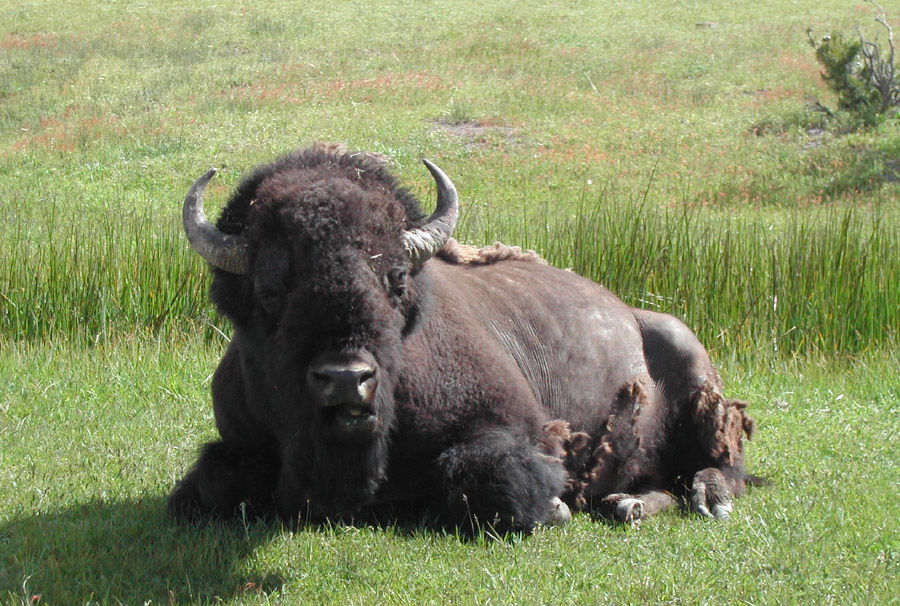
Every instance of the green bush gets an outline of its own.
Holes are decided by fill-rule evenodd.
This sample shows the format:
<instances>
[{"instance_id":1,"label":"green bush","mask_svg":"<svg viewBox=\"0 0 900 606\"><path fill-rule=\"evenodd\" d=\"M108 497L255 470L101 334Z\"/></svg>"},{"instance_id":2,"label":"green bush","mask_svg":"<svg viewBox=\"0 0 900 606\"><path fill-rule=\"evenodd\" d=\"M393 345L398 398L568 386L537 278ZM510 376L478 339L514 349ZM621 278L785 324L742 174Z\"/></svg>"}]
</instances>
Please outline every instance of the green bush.
<instances>
[{"instance_id":1,"label":"green bush","mask_svg":"<svg viewBox=\"0 0 900 606\"><path fill-rule=\"evenodd\" d=\"M859 123L865 126L872 126L884 117L892 113L893 108L900 106L900 83L897 79L894 64L895 53L892 30L883 11L875 20L887 30L887 57L882 59L882 49L878 41L869 41L859 32L857 40L852 40L837 31L817 42L813 36L811 29L807 30L810 43L824 69L822 77L829 89L837 95L839 109L847 112ZM832 116L830 110L817 101L816 108Z\"/></svg>"},{"instance_id":2,"label":"green bush","mask_svg":"<svg viewBox=\"0 0 900 606\"><path fill-rule=\"evenodd\" d=\"M861 41L848 40L841 32L836 31L825 37L819 43L815 42L810 33L810 41L815 50L817 58L824 68L822 79L837 96L839 108L857 115L866 124L873 124L877 115L878 92L869 85L864 68L861 67L858 59L862 45Z\"/></svg>"}]
</instances>

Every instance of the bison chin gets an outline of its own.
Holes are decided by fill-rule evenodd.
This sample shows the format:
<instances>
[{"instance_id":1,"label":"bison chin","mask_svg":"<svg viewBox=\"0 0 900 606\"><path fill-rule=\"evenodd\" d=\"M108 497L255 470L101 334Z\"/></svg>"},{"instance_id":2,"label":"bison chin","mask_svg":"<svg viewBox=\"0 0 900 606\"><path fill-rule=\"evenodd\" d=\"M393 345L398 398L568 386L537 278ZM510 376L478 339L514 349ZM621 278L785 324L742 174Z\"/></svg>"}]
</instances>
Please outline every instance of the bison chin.
<instances>
[{"instance_id":1,"label":"bison chin","mask_svg":"<svg viewBox=\"0 0 900 606\"><path fill-rule=\"evenodd\" d=\"M344 424L337 414L334 419L323 418L317 425L318 438L310 443L293 444L287 449L279 487L278 506L280 515L287 518L299 517L313 521L349 519L373 502L376 493L385 479L388 461L388 432L383 430L390 413L381 412L374 422L368 420L362 427L358 423Z\"/></svg>"},{"instance_id":2,"label":"bison chin","mask_svg":"<svg viewBox=\"0 0 900 606\"><path fill-rule=\"evenodd\" d=\"M299 515L314 520L348 518L370 504L385 478L388 461L388 439L394 420L393 389L388 372L382 372L374 357L364 349L350 352L327 353L317 356L309 366L306 375L306 383L313 414L308 435L289 446L285 453L278 507L287 518Z\"/></svg>"}]
</instances>

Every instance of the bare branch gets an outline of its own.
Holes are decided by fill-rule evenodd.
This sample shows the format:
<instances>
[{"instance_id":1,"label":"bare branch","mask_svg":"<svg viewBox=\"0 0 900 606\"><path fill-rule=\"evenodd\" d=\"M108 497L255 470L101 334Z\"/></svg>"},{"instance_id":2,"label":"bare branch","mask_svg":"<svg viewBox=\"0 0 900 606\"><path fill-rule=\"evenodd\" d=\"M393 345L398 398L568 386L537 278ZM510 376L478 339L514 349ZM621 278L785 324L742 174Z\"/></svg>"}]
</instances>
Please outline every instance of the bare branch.
<instances>
[{"instance_id":1,"label":"bare branch","mask_svg":"<svg viewBox=\"0 0 900 606\"><path fill-rule=\"evenodd\" d=\"M881 49L877 43L866 40L860 31L861 52L863 56L865 68L864 72L867 76L870 83L879 93L881 100L880 114L895 106L900 106L900 85L895 78L895 47L893 37L893 29L887 21L884 9L874 0L869 1L877 10L875 21L884 27L887 32L887 38L889 54L886 60L881 60Z\"/></svg>"}]
</instances>

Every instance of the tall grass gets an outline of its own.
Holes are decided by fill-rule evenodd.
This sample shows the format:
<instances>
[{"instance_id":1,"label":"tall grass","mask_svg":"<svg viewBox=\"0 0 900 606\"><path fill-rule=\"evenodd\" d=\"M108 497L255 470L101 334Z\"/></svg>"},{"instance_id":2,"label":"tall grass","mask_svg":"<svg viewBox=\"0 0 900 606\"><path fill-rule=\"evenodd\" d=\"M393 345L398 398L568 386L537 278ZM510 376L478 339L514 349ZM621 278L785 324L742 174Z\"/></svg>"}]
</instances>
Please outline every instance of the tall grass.
<instances>
[{"instance_id":1,"label":"tall grass","mask_svg":"<svg viewBox=\"0 0 900 606\"><path fill-rule=\"evenodd\" d=\"M545 210L522 216L520 226L503 222L488 215L472 217L466 235L507 234L542 253L552 264L569 269L602 283L631 305L672 313L684 319L709 347L734 353L763 352L779 357L815 353L858 353L869 348L897 344L900 291L894 287L900 277L900 227L895 210L880 208L806 208L762 214L690 207L654 208L639 200L606 200L587 198L576 213L558 220L548 220Z\"/></svg>"},{"instance_id":2,"label":"tall grass","mask_svg":"<svg viewBox=\"0 0 900 606\"><path fill-rule=\"evenodd\" d=\"M185 240L171 224L149 211L119 211L112 213L98 213L86 220L59 216L56 208L51 206L42 224L42 234L36 236L27 218L13 216L7 262L0 267L0 334L12 339L64 339L83 342L104 343L121 334L147 331L194 330L208 321L209 307L205 296L206 266L190 253Z\"/></svg>"},{"instance_id":3,"label":"tall grass","mask_svg":"<svg viewBox=\"0 0 900 606\"><path fill-rule=\"evenodd\" d=\"M500 240L536 249L555 265L571 269L607 286L631 305L665 311L683 318L711 348L722 352L758 352L787 357L810 353L857 353L871 347L896 345L900 302L900 226L896 211L885 208L826 208L760 213L689 207L658 208L643 199L628 200L600 193L584 196L577 212L562 216L552 215L546 206L506 215L470 209L459 228L459 238L476 244ZM85 222L62 216L51 206L40 238L24 238L26 219L13 217L11 262L0 267L0 334L17 339L63 338L89 342L104 341L123 333L166 330L214 332L219 323L206 298L208 270L188 247L175 214L150 211L104 212Z\"/></svg>"}]
</instances>

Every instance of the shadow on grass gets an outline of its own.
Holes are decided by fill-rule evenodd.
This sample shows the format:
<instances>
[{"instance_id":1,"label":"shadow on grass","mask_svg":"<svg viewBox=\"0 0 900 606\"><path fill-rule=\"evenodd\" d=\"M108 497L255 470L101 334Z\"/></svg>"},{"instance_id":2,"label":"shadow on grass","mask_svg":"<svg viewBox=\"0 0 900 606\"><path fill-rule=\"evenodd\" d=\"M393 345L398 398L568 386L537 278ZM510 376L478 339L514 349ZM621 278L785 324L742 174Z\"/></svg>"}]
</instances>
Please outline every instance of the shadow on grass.
<instances>
[{"instance_id":1,"label":"shadow on grass","mask_svg":"<svg viewBox=\"0 0 900 606\"><path fill-rule=\"evenodd\" d=\"M160 496L133 502L107 503L94 502L59 511L21 516L0 524L0 601L5 602L67 604L94 602L127 604L204 602L235 597L244 592L274 591L285 582L276 574L253 575L245 565L253 550L282 530L278 524L250 523L181 525L166 517L164 497Z\"/></svg>"},{"instance_id":2,"label":"shadow on grass","mask_svg":"<svg viewBox=\"0 0 900 606\"><path fill-rule=\"evenodd\" d=\"M167 515L164 495L140 500L109 503L95 501L56 511L19 515L0 523L0 603L41 604L111 603L116 604L186 604L234 600L277 591L289 580L281 574L262 570L251 561L254 551L285 531L281 521L209 521L183 525ZM416 509L399 513L392 508L371 519L299 524L303 528L328 536L339 536L341 527L371 528L406 541L427 534L448 537L456 541L519 542L523 534L496 534L492 528L475 524L475 534L472 527L448 529L435 517Z\"/></svg>"},{"instance_id":3,"label":"shadow on grass","mask_svg":"<svg viewBox=\"0 0 900 606\"><path fill-rule=\"evenodd\" d=\"M131 604L186 604L248 599L260 593L271 594L290 580L276 571L260 570L259 561L253 561L253 552L287 530L281 521L208 521L185 525L168 517L164 495L137 500L108 503L95 501L56 511L15 515L0 524L0 603L40 604L77 604L96 603ZM386 508L366 519L348 520L341 522L301 523L298 528L312 531L325 539L339 536L344 528L373 529L404 541L430 535L461 541L518 543L525 535L518 533L497 533L491 526L473 523L448 527L435 515L412 505L404 509Z\"/></svg>"}]
</instances>

